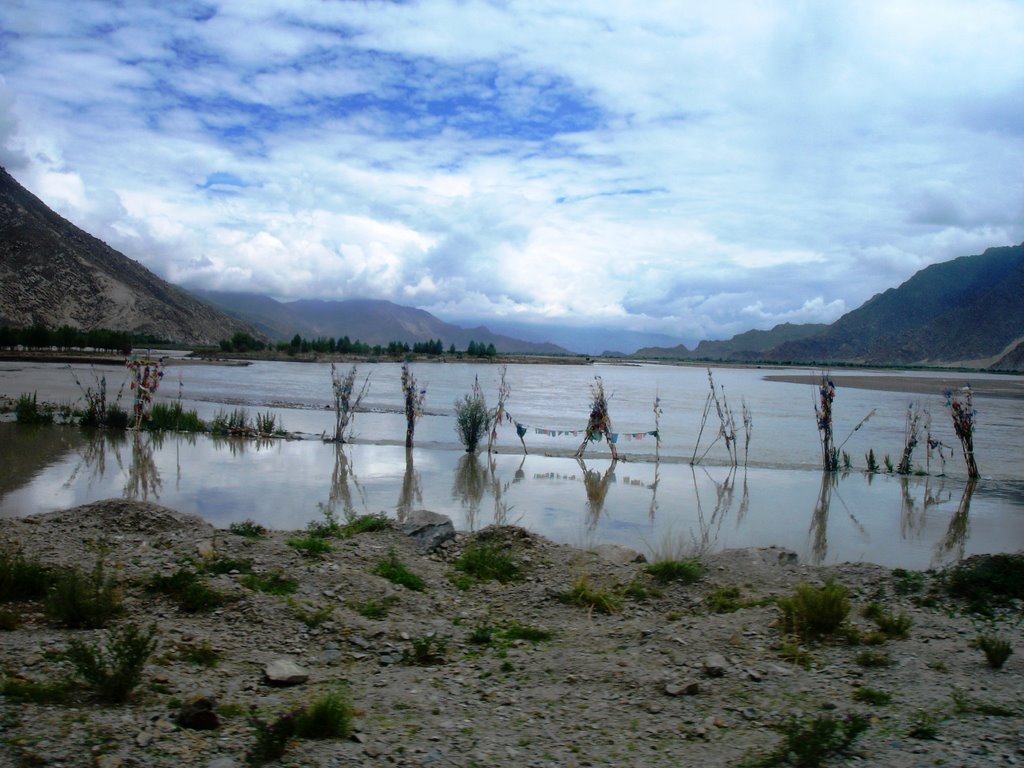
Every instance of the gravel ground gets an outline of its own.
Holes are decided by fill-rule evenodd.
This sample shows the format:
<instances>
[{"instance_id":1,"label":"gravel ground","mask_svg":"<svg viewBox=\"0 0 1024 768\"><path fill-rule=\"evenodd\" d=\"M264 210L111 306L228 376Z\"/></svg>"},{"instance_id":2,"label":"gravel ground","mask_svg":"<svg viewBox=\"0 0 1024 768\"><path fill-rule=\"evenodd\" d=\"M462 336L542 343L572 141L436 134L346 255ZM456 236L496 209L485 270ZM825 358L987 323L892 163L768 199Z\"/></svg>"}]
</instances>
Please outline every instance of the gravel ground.
<instances>
[{"instance_id":1,"label":"gravel ground","mask_svg":"<svg viewBox=\"0 0 1024 768\"><path fill-rule=\"evenodd\" d=\"M69 702L42 705L0 695L0 765L241 767L254 743L253 710L271 719L332 691L343 690L355 709L354 736L344 740L295 740L280 763L299 766L728 766L768 754L783 740L776 728L789 717L828 718L864 714L871 724L848 752L827 759L825 765L980 766L1024 764L1024 690L1020 609L994 629L949 599L922 600L937 577L914 579L866 563L811 568L780 549L736 550L703 558L707 572L697 584L657 586L629 551L582 552L509 527L459 535L431 554L418 554L414 542L395 527L332 541L333 551L310 560L285 543L296 533L272 532L257 541L215 530L202 520L147 503L111 500L36 517L0 521L0 540L47 564L93 568L99 543L122 586L126 610L114 623L157 624L159 642L129 703L103 706L85 687L74 689ZM849 622L866 632L875 628L860 612L872 600L913 619L908 637L870 646L839 639L808 643L808 669L784 658L775 597L789 595L800 583L821 584L828 578L848 588L853 606ZM7 604L22 625L0 633L0 661L4 682L69 680L73 669L62 653L72 638L99 643L109 631L58 628L37 603ZM300 585L290 598L247 589L240 572L202 577L228 601L212 612L184 613L169 598L146 591L147 580L204 559L250 559L255 573L284 572ZM461 589L452 579L459 554L482 538L501 545L519 564L524 578L504 584L487 580ZM559 599L583 577L591 588L620 594L621 610L607 615ZM198 695L213 696L220 727L207 731L182 727L177 720L182 703ZM426 583L421 593L396 585L370 572L391 551ZM1000 671L991 670L972 640L994 630L1019 650ZM290 659L309 675L296 685L270 685L264 668L277 659ZM738 587L743 608L716 614L708 597L725 586ZM428 665L410 664L402 658L430 637L444 651ZM550 640L509 640L502 632L515 624L550 632ZM208 668L187 660L190 648L216 649L220 663ZM892 703L871 705L854 697L861 687L889 693ZM356 610L371 600L389 607L386 617L371 620ZM490 645L474 644L469 635L482 626L494 627L498 639ZM889 659L888 667L865 667L856 660L866 650Z\"/></svg>"}]
</instances>

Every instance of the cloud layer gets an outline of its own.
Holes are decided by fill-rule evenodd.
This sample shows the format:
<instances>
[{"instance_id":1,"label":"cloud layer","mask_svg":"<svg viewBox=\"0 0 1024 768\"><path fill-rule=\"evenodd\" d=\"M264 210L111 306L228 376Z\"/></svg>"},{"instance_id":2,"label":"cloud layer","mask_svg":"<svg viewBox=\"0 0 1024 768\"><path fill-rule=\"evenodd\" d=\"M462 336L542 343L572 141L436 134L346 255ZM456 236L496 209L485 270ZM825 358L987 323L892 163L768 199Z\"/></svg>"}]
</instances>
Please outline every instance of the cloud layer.
<instances>
[{"instance_id":1,"label":"cloud layer","mask_svg":"<svg viewBox=\"0 0 1024 768\"><path fill-rule=\"evenodd\" d=\"M0 163L59 212L174 282L290 298L380 297L425 308L451 321L557 322L672 334L691 343L784 322L828 322L930 263L1024 240L1024 6L1015 2L658 3L306 2L251 0L188 3L10 0L0 8Z\"/></svg>"}]
</instances>

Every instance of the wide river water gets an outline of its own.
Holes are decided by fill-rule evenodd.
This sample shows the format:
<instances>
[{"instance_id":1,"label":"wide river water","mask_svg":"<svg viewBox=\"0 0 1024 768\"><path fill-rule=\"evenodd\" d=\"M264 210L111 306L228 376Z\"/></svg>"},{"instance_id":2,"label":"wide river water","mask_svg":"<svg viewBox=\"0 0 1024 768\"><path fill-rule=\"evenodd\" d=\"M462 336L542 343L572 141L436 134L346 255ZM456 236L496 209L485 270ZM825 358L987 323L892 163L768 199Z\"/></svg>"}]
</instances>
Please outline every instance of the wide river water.
<instances>
[{"instance_id":1,"label":"wide river water","mask_svg":"<svg viewBox=\"0 0 1024 768\"><path fill-rule=\"evenodd\" d=\"M489 364L415 364L412 369L425 392L425 413L416 426L416 448L407 453L398 364L361 364L360 379L370 374L369 392L354 423L354 441L342 447L318 439L334 430L329 364L260 362L248 366L169 364L156 400L177 400L209 420L219 411L242 407L252 415L269 412L300 439L264 441L142 433L87 435L73 427L32 428L0 422L0 516L28 515L110 497L146 499L201 516L220 527L249 518L273 528L297 529L331 509L339 515L384 512L395 518L422 507L450 515L458 528L471 531L496 522L520 525L553 539L580 546L616 542L646 553L775 545L796 551L805 562L825 563L858 560L917 569L945 565L967 555L1024 549L1024 412L1020 399L977 396L976 454L983 479L970 485L941 391L969 379L952 374L842 371L842 376L883 377L887 389L838 388L834 406L836 440L853 461L851 471L822 474L814 407L816 387L765 379L778 371L756 368L713 368L714 384L736 414L739 467L731 467L714 408L700 433L709 386L706 368L653 365L508 365L508 411L525 428L526 456L512 423L499 427L496 455L472 457L460 449L454 429L453 404L478 378L491 406L496 402L501 366ZM41 400L72 403L82 394L66 364L0 362L0 395L37 391ZM907 407L917 401L931 416L931 436L954 449L942 459L920 444L913 455L918 475L865 474L866 451L898 461L903 449ZM613 463L607 446L590 442L581 463L571 456L582 440L595 374L603 378L621 461ZM75 377L87 387L103 374L113 400L125 375L122 368L74 366ZM740 411L744 402L753 420L748 451ZM893 389L910 377L918 394ZM971 374L971 382L1000 378Z\"/></svg>"}]
</instances>

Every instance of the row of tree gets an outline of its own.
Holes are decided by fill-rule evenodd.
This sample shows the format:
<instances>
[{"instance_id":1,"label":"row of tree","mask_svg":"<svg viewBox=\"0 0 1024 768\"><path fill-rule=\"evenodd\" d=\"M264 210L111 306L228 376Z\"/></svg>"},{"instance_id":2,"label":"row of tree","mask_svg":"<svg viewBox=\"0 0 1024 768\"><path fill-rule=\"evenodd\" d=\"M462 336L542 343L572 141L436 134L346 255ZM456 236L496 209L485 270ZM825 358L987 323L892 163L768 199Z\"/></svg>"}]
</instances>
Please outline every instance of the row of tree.
<instances>
[{"instance_id":1,"label":"row of tree","mask_svg":"<svg viewBox=\"0 0 1024 768\"><path fill-rule=\"evenodd\" d=\"M56 350L88 349L129 354L134 344L147 344L157 340L150 336L106 329L96 329L85 331L69 325L64 325L52 330L39 323L26 328L0 327L0 348L5 349L21 348L35 350Z\"/></svg>"},{"instance_id":2,"label":"row of tree","mask_svg":"<svg viewBox=\"0 0 1024 768\"><path fill-rule=\"evenodd\" d=\"M401 357L408 354L441 355L445 353L442 339L435 339L411 344L401 341L392 341L385 345L371 345L358 339L354 341L347 336L337 338L323 337L308 340L297 333L290 341L278 342L272 348L282 352L291 353L354 354L376 356ZM223 352L238 352L261 351L269 347L266 343L245 332L235 332L231 339L220 340L219 345ZM471 341L464 353L471 357L483 357L492 358L498 354L494 345ZM460 353L452 343L448 349L448 354L455 355Z\"/></svg>"}]
</instances>

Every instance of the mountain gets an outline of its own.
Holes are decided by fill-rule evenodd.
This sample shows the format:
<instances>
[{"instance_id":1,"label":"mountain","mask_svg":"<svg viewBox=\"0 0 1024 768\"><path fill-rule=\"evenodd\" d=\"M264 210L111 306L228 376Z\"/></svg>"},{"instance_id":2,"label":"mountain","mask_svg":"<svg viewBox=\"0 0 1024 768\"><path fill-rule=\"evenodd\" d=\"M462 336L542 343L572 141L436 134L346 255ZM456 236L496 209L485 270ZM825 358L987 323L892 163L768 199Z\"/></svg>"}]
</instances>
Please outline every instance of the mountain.
<instances>
[{"instance_id":1,"label":"mountain","mask_svg":"<svg viewBox=\"0 0 1024 768\"><path fill-rule=\"evenodd\" d=\"M321 300L301 300L290 302L279 302L263 295L191 289L196 296L227 313L254 326L273 339L286 340L297 334L306 338L347 336L374 345L385 345L392 341L414 342L441 339L446 349L451 344L463 351L471 341L494 345L498 352L555 355L571 354L567 350L554 344L530 342L495 333L483 326L467 329L444 322L428 312L383 300L355 299L337 301Z\"/></svg>"},{"instance_id":2,"label":"mountain","mask_svg":"<svg viewBox=\"0 0 1024 768\"><path fill-rule=\"evenodd\" d=\"M898 287L883 292L842 317L818 335L781 344L763 355L765 359L800 362L851 362L871 364L960 364L981 367L997 364L1002 357L1012 362L1013 351L1024 339L1024 244L1017 246L990 248L980 255L962 257L926 267Z\"/></svg>"},{"instance_id":3,"label":"mountain","mask_svg":"<svg viewBox=\"0 0 1024 768\"><path fill-rule=\"evenodd\" d=\"M816 335L828 328L826 324L803 324L797 325L787 323L777 325L769 330L752 330L733 336L730 340L701 341L693 351L684 345L671 347L645 347L634 353L633 357L691 360L749 361L759 359L765 352L784 343Z\"/></svg>"},{"instance_id":4,"label":"mountain","mask_svg":"<svg viewBox=\"0 0 1024 768\"><path fill-rule=\"evenodd\" d=\"M248 326L201 302L58 215L18 183L5 169L0 168L0 326L23 327L38 323L54 328L67 324L85 330L99 328L148 334L166 339L193 344L215 343L239 330L252 331Z\"/></svg>"}]
</instances>

